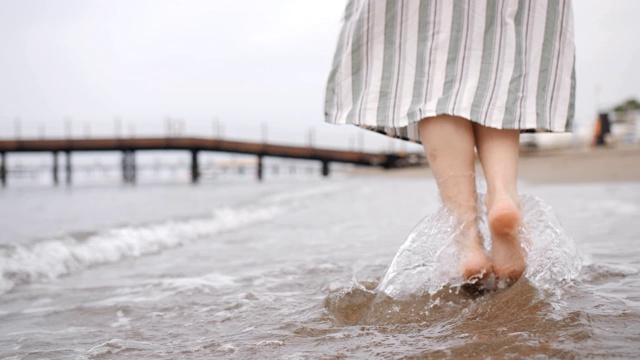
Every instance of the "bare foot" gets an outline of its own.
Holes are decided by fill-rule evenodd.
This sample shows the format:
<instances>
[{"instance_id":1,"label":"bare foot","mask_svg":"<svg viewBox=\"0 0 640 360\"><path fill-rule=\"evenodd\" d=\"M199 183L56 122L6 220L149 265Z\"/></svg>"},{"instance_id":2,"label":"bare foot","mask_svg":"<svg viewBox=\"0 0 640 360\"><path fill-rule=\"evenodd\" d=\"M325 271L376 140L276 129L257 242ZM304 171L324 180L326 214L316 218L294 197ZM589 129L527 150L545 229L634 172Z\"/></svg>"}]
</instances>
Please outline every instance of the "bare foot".
<instances>
[{"instance_id":1,"label":"bare foot","mask_svg":"<svg viewBox=\"0 0 640 360\"><path fill-rule=\"evenodd\" d=\"M514 281L519 279L525 271L525 255L519 237L519 227L521 223L520 212L516 203L508 197L495 198L488 206L488 218L492 239L492 249L493 271L497 279L501 279Z\"/></svg>"},{"instance_id":2,"label":"bare foot","mask_svg":"<svg viewBox=\"0 0 640 360\"><path fill-rule=\"evenodd\" d=\"M477 222L474 218L462 225L459 241L460 261L461 270L462 275L465 280L482 280L491 274L492 270L491 260L486 254L481 236L477 226Z\"/></svg>"},{"instance_id":3,"label":"bare foot","mask_svg":"<svg viewBox=\"0 0 640 360\"><path fill-rule=\"evenodd\" d=\"M469 244L462 245L462 254L461 258L462 274L465 280L480 280L484 279L490 275L492 271L492 266L491 261L485 252L483 245L478 241L473 241Z\"/></svg>"}]
</instances>

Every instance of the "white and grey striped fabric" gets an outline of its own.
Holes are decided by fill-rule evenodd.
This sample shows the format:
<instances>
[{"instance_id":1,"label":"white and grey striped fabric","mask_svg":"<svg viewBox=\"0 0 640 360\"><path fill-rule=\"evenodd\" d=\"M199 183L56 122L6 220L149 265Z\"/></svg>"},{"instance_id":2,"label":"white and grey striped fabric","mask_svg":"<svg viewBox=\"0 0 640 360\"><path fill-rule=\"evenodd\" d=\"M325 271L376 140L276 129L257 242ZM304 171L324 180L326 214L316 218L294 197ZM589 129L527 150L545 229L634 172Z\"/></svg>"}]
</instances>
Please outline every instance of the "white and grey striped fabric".
<instances>
[{"instance_id":1,"label":"white and grey striped fabric","mask_svg":"<svg viewBox=\"0 0 640 360\"><path fill-rule=\"evenodd\" d=\"M417 122L423 118L443 114L456 115L492 128L555 131L571 131L574 114L575 84L575 54L572 5L570 0L350 0L346 9L344 21L326 91L325 116L327 122L338 124L353 124L394 137L419 142Z\"/></svg>"}]
</instances>

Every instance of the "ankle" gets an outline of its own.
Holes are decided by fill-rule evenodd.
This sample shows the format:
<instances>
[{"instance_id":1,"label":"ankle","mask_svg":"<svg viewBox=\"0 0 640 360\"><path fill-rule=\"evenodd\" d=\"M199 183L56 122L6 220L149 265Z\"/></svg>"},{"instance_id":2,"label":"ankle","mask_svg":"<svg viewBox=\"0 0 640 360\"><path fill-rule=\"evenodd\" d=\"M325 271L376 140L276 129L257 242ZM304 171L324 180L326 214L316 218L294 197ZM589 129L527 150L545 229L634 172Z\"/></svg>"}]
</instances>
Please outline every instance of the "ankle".
<instances>
[{"instance_id":1,"label":"ankle","mask_svg":"<svg viewBox=\"0 0 640 360\"><path fill-rule=\"evenodd\" d=\"M478 226L477 222L474 221L473 223L468 223L460 224L459 231L459 240L460 244L465 246L465 247L477 249L478 248L484 248L484 241Z\"/></svg>"},{"instance_id":2,"label":"ankle","mask_svg":"<svg viewBox=\"0 0 640 360\"><path fill-rule=\"evenodd\" d=\"M518 210L520 207L520 198L516 190L509 191L503 190L498 191L488 191L485 197L485 203L488 214L494 207L494 205L499 204L512 203Z\"/></svg>"}]
</instances>

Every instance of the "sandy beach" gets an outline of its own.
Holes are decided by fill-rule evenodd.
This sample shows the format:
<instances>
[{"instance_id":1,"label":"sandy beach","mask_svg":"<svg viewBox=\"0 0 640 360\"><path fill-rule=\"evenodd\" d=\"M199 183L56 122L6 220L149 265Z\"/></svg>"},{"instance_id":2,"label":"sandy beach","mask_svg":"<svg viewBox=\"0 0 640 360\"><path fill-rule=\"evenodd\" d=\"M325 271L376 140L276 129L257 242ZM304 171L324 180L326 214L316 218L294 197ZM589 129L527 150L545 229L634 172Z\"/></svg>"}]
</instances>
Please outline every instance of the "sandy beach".
<instances>
[{"instance_id":1,"label":"sandy beach","mask_svg":"<svg viewBox=\"0 0 640 360\"><path fill-rule=\"evenodd\" d=\"M598 182L633 182L640 181L640 147L629 147L627 148L613 148L525 152L521 153L519 165L519 178L523 181L535 183L575 183ZM403 178L426 177L434 177L428 166L422 166L403 169L382 170L375 168L360 168L354 171L354 175L380 175ZM480 161L476 161L477 172L481 173Z\"/></svg>"}]
</instances>

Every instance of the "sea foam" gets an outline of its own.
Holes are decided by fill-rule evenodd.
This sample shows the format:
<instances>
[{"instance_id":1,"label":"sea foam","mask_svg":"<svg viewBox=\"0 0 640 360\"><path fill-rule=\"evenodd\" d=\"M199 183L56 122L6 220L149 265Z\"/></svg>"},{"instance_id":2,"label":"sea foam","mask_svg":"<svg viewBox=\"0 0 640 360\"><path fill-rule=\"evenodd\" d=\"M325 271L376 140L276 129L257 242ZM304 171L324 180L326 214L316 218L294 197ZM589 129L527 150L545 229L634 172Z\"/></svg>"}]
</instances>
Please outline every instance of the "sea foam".
<instances>
[{"instance_id":1,"label":"sea foam","mask_svg":"<svg viewBox=\"0 0 640 360\"><path fill-rule=\"evenodd\" d=\"M295 207L303 204L316 197L341 190L339 186L322 186L317 188L270 195L251 204L238 207L227 207L214 210L211 217L167 221L145 225L119 227L96 233L85 238L77 238L73 236L44 240L31 245L10 244L0 247L0 294L7 292L17 285L54 279L61 276L77 272L92 266L117 262L121 260L156 253L183 245L224 232L234 230L253 223L270 220Z\"/></svg>"}]
</instances>

